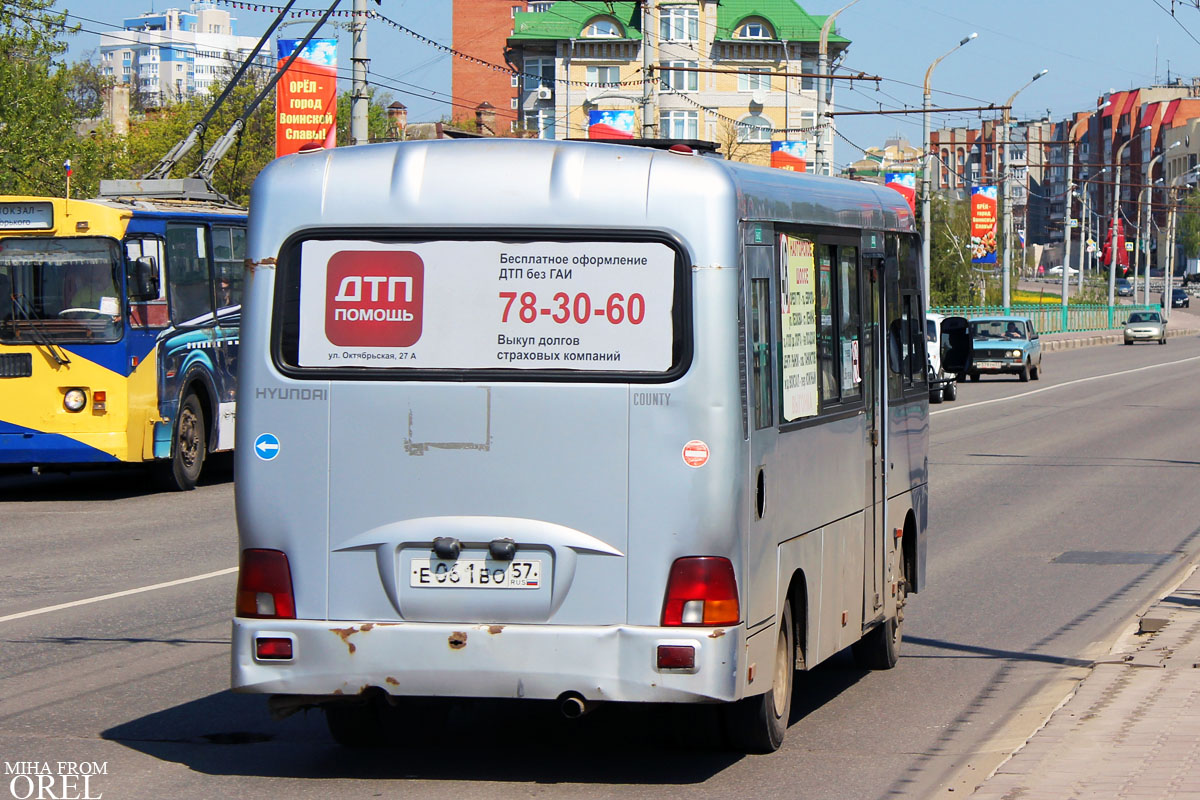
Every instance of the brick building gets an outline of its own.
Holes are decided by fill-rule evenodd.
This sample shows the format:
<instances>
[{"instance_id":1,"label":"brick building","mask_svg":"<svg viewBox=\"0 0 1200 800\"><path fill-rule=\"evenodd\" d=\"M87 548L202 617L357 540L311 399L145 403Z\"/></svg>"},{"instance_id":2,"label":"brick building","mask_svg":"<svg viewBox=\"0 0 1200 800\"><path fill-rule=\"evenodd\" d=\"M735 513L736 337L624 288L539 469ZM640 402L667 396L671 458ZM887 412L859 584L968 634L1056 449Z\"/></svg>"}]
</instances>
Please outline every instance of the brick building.
<instances>
[{"instance_id":1,"label":"brick building","mask_svg":"<svg viewBox=\"0 0 1200 800\"><path fill-rule=\"evenodd\" d=\"M554 2L530 2L526 0L452 0L452 46L458 51L491 64L506 67L505 56L507 41L513 30L513 19L517 12L548 11ZM475 121L476 107L485 102L495 110L498 125L502 131L510 131L520 116L515 104L521 89L510 73L487 65L456 58L452 65L452 95L455 101L451 118L457 122Z\"/></svg>"}]
</instances>

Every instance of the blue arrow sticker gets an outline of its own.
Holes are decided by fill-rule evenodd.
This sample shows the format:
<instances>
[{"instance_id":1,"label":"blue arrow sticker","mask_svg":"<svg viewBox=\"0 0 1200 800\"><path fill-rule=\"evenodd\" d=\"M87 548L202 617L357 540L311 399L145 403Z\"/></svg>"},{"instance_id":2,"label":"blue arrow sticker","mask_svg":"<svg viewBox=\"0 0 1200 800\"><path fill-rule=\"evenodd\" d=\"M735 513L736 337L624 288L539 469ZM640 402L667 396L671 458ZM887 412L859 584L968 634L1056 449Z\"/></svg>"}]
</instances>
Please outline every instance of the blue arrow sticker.
<instances>
[{"instance_id":1,"label":"blue arrow sticker","mask_svg":"<svg viewBox=\"0 0 1200 800\"><path fill-rule=\"evenodd\" d=\"M274 434L264 433L258 436L254 443L254 450L256 455L261 459L265 461L270 461L277 457L280 447L279 439Z\"/></svg>"}]
</instances>

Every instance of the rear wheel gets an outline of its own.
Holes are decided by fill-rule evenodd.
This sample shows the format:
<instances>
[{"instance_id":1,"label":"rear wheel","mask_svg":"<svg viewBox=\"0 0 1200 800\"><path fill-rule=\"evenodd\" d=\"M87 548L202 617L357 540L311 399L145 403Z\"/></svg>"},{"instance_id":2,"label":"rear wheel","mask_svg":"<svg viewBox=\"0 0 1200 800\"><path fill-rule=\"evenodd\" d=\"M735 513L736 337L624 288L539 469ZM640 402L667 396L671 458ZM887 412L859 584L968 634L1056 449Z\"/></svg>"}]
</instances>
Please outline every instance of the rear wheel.
<instances>
[{"instance_id":1,"label":"rear wheel","mask_svg":"<svg viewBox=\"0 0 1200 800\"><path fill-rule=\"evenodd\" d=\"M772 667L773 671L771 688L765 693L744 699L721 709L727 741L732 749L753 753L768 753L777 750L782 742L789 722L796 658L790 599L783 606Z\"/></svg>"},{"instance_id":2,"label":"rear wheel","mask_svg":"<svg viewBox=\"0 0 1200 800\"><path fill-rule=\"evenodd\" d=\"M978 382L980 379L980 374L977 372L971 372L969 375L970 380L973 382Z\"/></svg>"},{"instance_id":3,"label":"rear wheel","mask_svg":"<svg viewBox=\"0 0 1200 800\"><path fill-rule=\"evenodd\" d=\"M897 553L898 564L897 587L897 604L895 616L887 620L870 631L850 648L856 663L860 668L872 670L890 669L897 665L902 637L902 627L908 587L906 562L902 553Z\"/></svg>"},{"instance_id":4,"label":"rear wheel","mask_svg":"<svg viewBox=\"0 0 1200 800\"><path fill-rule=\"evenodd\" d=\"M157 465L157 476L160 484L168 490L185 491L193 489L197 484L207 453L206 427L201 405L195 393L189 392L180 404L176 420L170 460Z\"/></svg>"},{"instance_id":5,"label":"rear wheel","mask_svg":"<svg viewBox=\"0 0 1200 800\"><path fill-rule=\"evenodd\" d=\"M947 401L952 401L956 400L957 392L957 384L953 381L946 384L943 389L943 398Z\"/></svg>"}]
</instances>

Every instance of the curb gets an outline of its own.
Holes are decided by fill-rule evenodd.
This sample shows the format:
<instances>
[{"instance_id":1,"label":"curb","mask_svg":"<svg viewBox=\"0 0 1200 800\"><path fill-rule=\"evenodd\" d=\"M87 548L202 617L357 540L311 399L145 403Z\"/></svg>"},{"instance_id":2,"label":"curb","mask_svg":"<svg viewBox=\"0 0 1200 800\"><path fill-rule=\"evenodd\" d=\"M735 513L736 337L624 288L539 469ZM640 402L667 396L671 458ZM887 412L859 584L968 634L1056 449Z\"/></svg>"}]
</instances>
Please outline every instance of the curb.
<instances>
[{"instance_id":1,"label":"curb","mask_svg":"<svg viewBox=\"0 0 1200 800\"><path fill-rule=\"evenodd\" d=\"M1123 333L1107 333L1075 338L1054 340L1042 337L1043 352L1049 352L1060 350L1112 344L1119 344L1123 342ZM1173 338L1200 335L1200 330L1184 329L1167 330L1167 338Z\"/></svg>"}]
</instances>

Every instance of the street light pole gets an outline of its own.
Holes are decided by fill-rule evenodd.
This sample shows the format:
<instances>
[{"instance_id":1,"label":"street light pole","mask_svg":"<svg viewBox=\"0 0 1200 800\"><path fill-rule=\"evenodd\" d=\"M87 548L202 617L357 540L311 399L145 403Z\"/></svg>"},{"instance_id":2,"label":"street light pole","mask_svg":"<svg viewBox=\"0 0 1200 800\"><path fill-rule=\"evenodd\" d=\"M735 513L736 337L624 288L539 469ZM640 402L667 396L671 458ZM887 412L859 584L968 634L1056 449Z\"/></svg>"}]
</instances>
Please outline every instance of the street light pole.
<instances>
[{"instance_id":1,"label":"street light pole","mask_svg":"<svg viewBox=\"0 0 1200 800\"><path fill-rule=\"evenodd\" d=\"M930 82L933 71L939 62L973 39L977 38L978 34L973 32L944 54L930 64L925 74L923 90L923 105L922 174L921 178L923 234L922 246L923 288L926 307L930 305L930 244L931 232L930 189L931 151L929 121L931 95Z\"/></svg>"},{"instance_id":2,"label":"street light pole","mask_svg":"<svg viewBox=\"0 0 1200 800\"><path fill-rule=\"evenodd\" d=\"M1010 96L1004 105L1002 113L1002 136L1004 164L1002 209L1004 246L1002 276L1002 299L1004 311L1007 315L1011 307L1010 262L1011 238L1011 196L1010 192L1011 168L1009 141L1009 126L1011 114L1011 106L1018 94L1047 73L1048 69L1043 69Z\"/></svg>"},{"instance_id":3,"label":"street light pole","mask_svg":"<svg viewBox=\"0 0 1200 800\"><path fill-rule=\"evenodd\" d=\"M1088 182L1107 172L1107 167L1101 169L1093 175L1083 180L1080 185L1081 199L1081 236L1078 275L1078 292L1082 294L1084 285L1085 263L1085 258L1087 251L1088 234L1091 224L1090 212L1088 206Z\"/></svg>"},{"instance_id":4,"label":"street light pole","mask_svg":"<svg viewBox=\"0 0 1200 800\"><path fill-rule=\"evenodd\" d=\"M1146 172L1147 185L1140 191L1138 207L1139 216L1138 251L1144 255L1145 271L1143 275L1143 304L1148 304L1149 300L1148 292L1150 260L1149 256L1150 232L1152 225L1153 217L1150 204L1142 199L1147 192L1152 192L1153 182L1153 170L1158 161L1162 160L1168 151L1182 144L1176 140L1162 152L1152 158L1148 164ZM1139 269L1135 265L1134 286L1134 302L1136 303ZM1141 224L1141 209L1144 205L1146 209L1146 218L1144 228Z\"/></svg>"},{"instance_id":5,"label":"street light pole","mask_svg":"<svg viewBox=\"0 0 1200 800\"><path fill-rule=\"evenodd\" d=\"M1094 113L1077 121L1070 127L1067 138L1068 142L1066 164L1066 197L1064 217L1064 251L1062 276L1062 324L1064 332L1068 327L1068 292L1069 280L1068 276L1071 250L1071 228L1073 200L1073 165L1075 149L1075 141L1080 126L1089 121ZM1081 252L1084 247L1084 243L1081 237ZM1103 105L1109 105L1107 100ZM1079 230L1082 236L1082 226Z\"/></svg>"},{"instance_id":6,"label":"street light pole","mask_svg":"<svg viewBox=\"0 0 1200 800\"><path fill-rule=\"evenodd\" d=\"M830 86L831 81L827 76L828 66L828 38L836 18L841 13L860 0L852 0L827 17L820 32L817 71L818 77L817 82L816 125L815 170L817 174L824 175L828 173L826 162L824 142L825 134L824 128L825 98Z\"/></svg>"},{"instance_id":7,"label":"street light pole","mask_svg":"<svg viewBox=\"0 0 1200 800\"><path fill-rule=\"evenodd\" d=\"M1118 238L1118 223L1120 219L1120 203L1122 158L1125 150L1134 139L1132 135L1118 148L1115 160L1116 179L1114 189L1112 222L1110 236L1109 292L1108 290L1109 322L1111 328L1115 299L1115 273L1120 255L1117 250Z\"/></svg>"},{"instance_id":8,"label":"street light pole","mask_svg":"<svg viewBox=\"0 0 1200 800\"><path fill-rule=\"evenodd\" d=\"M368 121L369 103L369 94L367 88L367 76L369 59L367 55L367 11L366 0L354 0L352 16L352 72L351 143L355 145L369 143Z\"/></svg>"}]
</instances>

